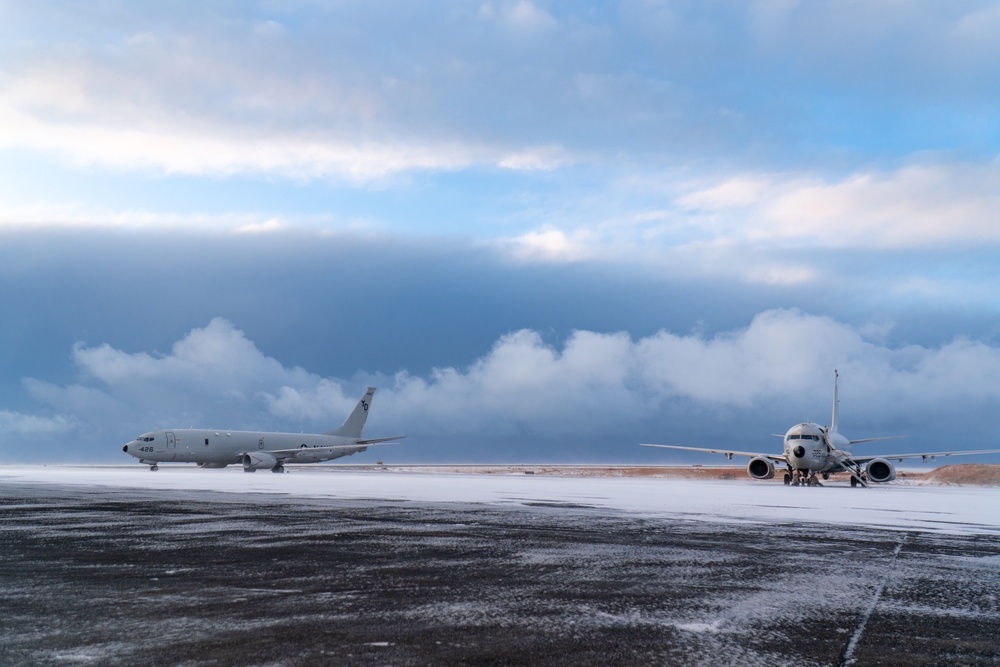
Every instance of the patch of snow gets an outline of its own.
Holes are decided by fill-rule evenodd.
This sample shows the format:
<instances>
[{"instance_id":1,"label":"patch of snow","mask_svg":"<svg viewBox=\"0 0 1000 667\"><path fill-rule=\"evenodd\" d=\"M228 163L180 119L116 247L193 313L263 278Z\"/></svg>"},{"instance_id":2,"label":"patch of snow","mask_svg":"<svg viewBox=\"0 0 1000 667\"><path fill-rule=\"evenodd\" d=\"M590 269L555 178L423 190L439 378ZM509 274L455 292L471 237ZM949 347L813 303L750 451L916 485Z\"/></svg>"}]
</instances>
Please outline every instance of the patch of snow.
<instances>
[{"instance_id":1,"label":"patch of snow","mask_svg":"<svg viewBox=\"0 0 1000 667\"><path fill-rule=\"evenodd\" d=\"M679 623L673 625L679 630L696 633L716 633L720 631L721 621L717 620L710 623L699 622Z\"/></svg>"},{"instance_id":2,"label":"patch of snow","mask_svg":"<svg viewBox=\"0 0 1000 667\"><path fill-rule=\"evenodd\" d=\"M248 473L237 467L218 470L162 465L156 473L145 467L83 466L0 466L0 479L3 483L114 488L141 498L146 489L164 489L176 492L219 492L229 494L279 494L295 498L331 498L359 502L376 501L482 504L505 506L541 505L561 509L583 507L654 516L668 516L703 521L745 524L786 522L867 526L895 530L933 532L949 534L1000 534L1000 487L904 485L889 484L862 490L828 483L825 487L788 487L745 480L713 481L679 479L564 477L453 473L395 472L390 469L363 473L333 466L291 469L288 474Z\"/></svg>"}]
</instances>

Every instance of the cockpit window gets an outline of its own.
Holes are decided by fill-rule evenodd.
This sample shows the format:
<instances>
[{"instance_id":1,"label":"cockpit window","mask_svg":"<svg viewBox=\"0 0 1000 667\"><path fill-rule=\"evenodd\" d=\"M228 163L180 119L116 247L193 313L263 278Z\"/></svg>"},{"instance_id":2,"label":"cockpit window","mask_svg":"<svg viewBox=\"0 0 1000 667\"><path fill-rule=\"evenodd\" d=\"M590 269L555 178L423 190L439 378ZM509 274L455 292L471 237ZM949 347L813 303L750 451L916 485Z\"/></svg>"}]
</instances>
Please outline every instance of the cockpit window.
<instances>
[{"instance_id":1,"label":"cockpit window","mask_svg":"<svg viewBox=\"0 0 1000 667\"><path fill-rule=\"evenodd\" d=\"M154 441L154 437L150 436L142 436L136 439L139 441L144 442L152 442Z\"/></svg>"},{"instance_id":2,"label":"cockpit window","mask_svg":"<svg viewBox=\"0 0 1000 667\"><path fill-rule=\"evenodd\" d=\"M810 434L792 434L788 436L788 440L809 439L807 440L819 441L820 437L818 435Z\"/></svg>"}]
</instances>

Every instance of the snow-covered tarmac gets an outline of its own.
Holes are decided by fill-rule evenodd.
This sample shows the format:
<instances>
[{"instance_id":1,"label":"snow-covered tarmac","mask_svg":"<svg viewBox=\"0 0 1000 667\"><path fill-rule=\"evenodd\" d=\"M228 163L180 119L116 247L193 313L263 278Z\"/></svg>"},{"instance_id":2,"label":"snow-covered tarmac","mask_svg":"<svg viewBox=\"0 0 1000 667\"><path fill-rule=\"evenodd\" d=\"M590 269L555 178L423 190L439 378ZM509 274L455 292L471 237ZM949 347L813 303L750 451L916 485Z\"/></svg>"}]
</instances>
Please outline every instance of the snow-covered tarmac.
<instances>
[{"instance_id":1,"label":"snow-covered tarmac","mask_svg":"<svg viewBox=\"0 0 1000 667\"><path fill-rule=\"evenodd\" d=\"M789 488L777 483L672 479L510 474L309 465L283 474L174 467L0 466L0 665L468 665L795 665L1000 665L1000 492L995 488L902 484L855 490L842 483L819 488Z\"/></svg>"},{"instance_id":2,"label":"snow-covered tarmac","mask_svg":"<svg viewBox=\"0 0 1000 667\"><path fill-rule=\"evenodd\" d=\"M289 466L289 474L245 473L238 466L212 471L190 465L162 465L156 473L139 466L0 466L0 483L38 484L188 491L214 491L239 494L279 494L298 498L372 499L429 503L530 504L576 505L644 515L682 517L721 522L784 522L829 524L966 534L1000 534L1000 488L892 483L854 490L843 482L831 482L821 488L790 488L774 482L756 482L750 479L710 481L675 479L602 477L578 477L571 475L480 474L421 472L419 468L359 468L348 466Z\"/></svg>"}]
</instances>

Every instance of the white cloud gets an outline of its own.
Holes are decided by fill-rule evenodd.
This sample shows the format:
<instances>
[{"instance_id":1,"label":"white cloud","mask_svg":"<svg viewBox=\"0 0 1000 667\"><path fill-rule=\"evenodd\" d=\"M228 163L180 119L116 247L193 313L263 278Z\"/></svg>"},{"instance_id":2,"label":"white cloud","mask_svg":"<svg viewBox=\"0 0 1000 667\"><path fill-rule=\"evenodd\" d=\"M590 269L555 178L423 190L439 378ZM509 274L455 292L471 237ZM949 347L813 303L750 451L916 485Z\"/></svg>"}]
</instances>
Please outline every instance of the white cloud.
<instances>
[{"instance_id":1,"label":"white cloud","mask_svg":"<svg viewBox=\"0 0 1000 667\"><path fill-rule=\"evenodd\" d=\"M141 209L109 210L89 206L83 202L71 202L63 203L49 201L32 205L0 206L0 229L24 229L55 228L153 230L167 229L220 234L267 234L292 229L348 230L359 233L371 231L377 223L359 218L339 219L329 215L282 217L250 212L233 212L216 214L163 212Z\"/></svg>"},{"instance_id":2,"label":"white cloud","mask_svg":"<svg viewBox=\"0 0 1000 667\"><path fill-rule=\"evenodd\" d=\"M498 21L511 31L524 34L532 34L557 28L557 22L553 16L528 0L515 0L517 1L490 2L482 4L479 11L479 16L484 19Z\"/></svg>"},{"instance_id":3,"label":"white cloud","mask_svg":"<svg viewBox=\"0 0 1000 667\"><path fill-rule=\"evenodd\" d=\"M588 193L573 203L560 202L567 210L554 209L535 216L557 222L547 222L497 245L520 261L623 263L676 279L696 276L732 279L751 284L796 286L840 279L853 254L865 255L888 250L907 254L1000 246L1000 228L995 219L1000 207L1000 162L966 163L927 162L884 172L859 172L836 180L781 173L740 174L697 182L684 174L641 175L624 179L603 194L610 206ZM900 294L921 292L936 301L973 288L959 280L947 281L943 272L932 276L907 266L883 280L886 290Z\"/></svg>"},{"instance_id":4,"label":"white cloud","mask_svg":"<svg viewBox=\"0 0 1000 667\"><path fill-rule=\"evenodd\" d=\"M591 259L596 256L593 235L584 230L569 234L559 229L548 228L528 232L503 244L516 259L523 261L573 262Z\"/></svg>"},{"instance_id":5,"label":"white cloud","mask_svg":"<svg viewBox=\"0 0 1000 667\"><path fill-rule=\"evenodd\" d=\"M290 40L285 26L269 19L250 21L239 31L240 21L210 22L180 30L159 26L135 33L103 34L105 42L30 48L0 70L0 146L48 153L80 169L97 165L117 170L138 170L198 176L266 174L294 180L330 179L366 186L408 171L453 171L476 165L501 165L510 169L551 169L566 162L559 150L519 137L482 138L466 132L474 118L442 125L442 118L456 118L453 110L439 106L470 85L451 70L463 55L448 56L445 66L435 61L436 46L414 55L400 69L390 53L379 53L357 42L360 29L327 24L328 38ZM522 33L533 33L555 24L551 16L530 2L503 3L496 12L503 25Z\"/></svg>"},{"instance_id":6,"label":"white cloud","mask_svg":"<svg viewBox=\"0 0 1000 667\"><path fill-rule=\"evenodd\" d=\"M886 324L857 327L795 311L777 310L760 313L747 327L713 336L661 332L635 340L626 333L576 332L560 345L548 344L536 331L524 330L501 337L487 353L467 368L438 368L424 378L400 371L390 383L381 382L373 418L379 430L421 434L430 438L606 438L630 444L630 432L644 423L691 433L709 413L721 420L768 422L777 430L798 419L827 419L833 368L841 370L843 402L851 423L907 425L911 434L942 433L942 420L970 431L987 429L1000 402L1000 348L959 338L938 348L885 346ZM323 429L336 425L354 405L359 388L297 368L289 368L265 355L228 321L218 319L178 340L169 354L123 352L106 345L74 348L74 357L81 373L81 383L64 387L28 380L30 394L68 416L36 422L38 429L68 429L71 424L111 423L140 429L176 425L228 428ZM30 428L33 417L0 412L0 420ZM669 414L688 423L660 423ZM865 338L873 330L877 341Z\"/></svg>"},{"instance_id":7,"label":"white cloud","mask_svg":"<svg viewBox=\"0 0 1000 667\"><path fill-rule=\"evenodd\" d=\"M767 178L760 176L753 176L739 175L720 183L708 186L682 196L676 201L682 209L700 209L712 211L723 210L730 208L749 206L757 203L770 184Z\"/></svg>"},{"instance_id":8,"label":"white cloud","mask_svg":"<svg viewBox=\"0 0 1000 667\"><path fill-rule=\"evenodd\" d=\"M310 130L275 131L219 125L208 122L187 123L163 121L158 124L138 119L117 120L110 116L79 121L57 120L8 108L0 116L0 145L27 147L60 155L76 166L96 164L117 169L140 169L161 170L169 174L210 175L229 175L239 173L272 173L295 179L337 178L356 183L366 183L407 170L453 170L465 167L477 161L476 151L453 143L424 143L402 140L360 140L333 136ZM149 109L150 116L158 116L157 110ZM103 116L96 109L93 116Z\"/></svg>"},{"instance_id":9,"label":"white cloud","mask_svg":"<svg viewBox=\"0 0 1000 667\"><path fill-rule=\"evenodd\" d=\"M0 228L28 228L51 227L152 229L159 228L173 228L211 230L232 229L261 224L261 216L233 213L212 216L199 214L184 215L135 209L117 211L105 210L95 210L83 202L60 202L47 201L30 205L0 207Z\"/></svg>"},{"instance_id":10,"label":"white cloud","mask_svg":"<svg viewBox=\"0 0 1000 667\"><path fill-rule=\"evenodd\" d=\"M562 147L555 145L546 145L522 150L501 156L498 166L508 169L522 171L550 171L566 165L572 161L567 152Z\"/></svg>"},{"instance_id":11,"label":"white cloud","mask_svg":"<svg viewBox=\"0 0 1000 667\"><path fill-rule=\"evenodd\" d=\"M339 405L351 401L339 384L325 378L319 378L304 387L295 387L284 385L274 390L261 390L258 395L265 401L270 413L278 418L299 421L306 419L320 424L323 419L329 419L331 405Z\"/></svg>"},{"instance_id":12,"label":"white cloud","mask_svg":"<svg viewBox=\"0 0 1000 667\"><path fill-rule=\"evenodd\" d=\"M287 36L288 32L286 27L279 22L272 20L263 20L255 23L253 30L254 34L265 39L278 39Z\"/></svg>"},{"instance_id":13,"label":"white cloud","mask_svg":"<svg viewBox=\"0 0 1000 667\"><path fill-rule=\"evenodd\" d=\"M241 234L258 234L279 231L287 227L287 223L279 218L273 217L258 223L252 223L238 227L234 231L234 233Z\"/></svg>"},{"instance_id":14,"label":"white cloud","mask_svg":"<svg viewBox=\"0 0 1000 667\"><path fill-rule=\"evenodd\" d=\"M139 386L166 382L179 387L193 381L197 387L197 394L204 396L221 391L238 395L253 396L256 387L280 382L298 386L310 376L301 368L286 369L279 362L262 354L255 345L225 319L215 317L205 328L195 329L174 344L169 355L153 355L145 352L129 353L114 349L106 344L96 347L87 347L81 344L74 346L73 354L74 362L85 375L111 388L127 387L130 391Z\"/></svg>"},{"instance_id":15,"label":"white cloud","mask_svg":"<svg viewBox=\"0 0 1000 667\"><path fill-rule=\"evenodd\" d=\"M169 354L121 351L106 344L92 347L77 343L73 350L73 359L82 377L81 383L63 388L36 380L27 381L29 392L38 400L67 409L84 421L128 423L133 429L175 425L232 428L257 426L262 428L273 422L299 427L303 420L325 417L334 420L354 406L350 399L326 393L325 398L340 399L325 402L318 410L312 405L297 412L287 402L273 399L283 393L311 391L321 380L300 368L287 368L274 359L266 356L228 321L216 317L205 328L195 329L173 345Z\"/></svg>"},{"instance_id":16,"label":"white cloud","mask_svg":"<svg viewBox=\"0 0 1000 667\"><path fill-rule=\"evenodd\" d=\"M672 280L690 280L694 278L727 279L755 285L796 286L821 281L826 275L827 267L800 252L790 254L777 251L766 251L743 240L725 237L726 230L716 225L707 225L701 229L691 229L698 223L678 218L676 214L656 213L638 213L631 220L579 225L571 229L562 229L548 225L493 244L498 250L518 262L557 264L585 263L624 266Z\"/></svg>"},{"instance_id":17,"label":"white cloud","mask_svg":"<svg viewBox=\"0 0 1000 667\"><path fill-rule=\"evenodd\" d=\"M385 12L373 5L307 3L283 9L281 24L259 6L222 13L212 5L178 13L112 4L115 21L101 21L102 13L39 4L6 29L12 41L0 70L0 144L54 153L78 165L205 175L267 173L293 179L341 179L364 184L410 170L453 170L499 164L518 169L554 168L566 163L560 155L539 154L538 145L557 144L570 155L641 156L683 164L705 158L729 160L789 145L844 145L809 128L826 126L816 87L862 108L870 93L889 85L909 107L930 96L946 109L949 121L981 115L987 128L995 100L984 82L995 78L995 8L817 3L770 0L729 7L634 2L607 8L513 0L494 0L465 9L415 2L404 12ZM848 131L848 148L867 155L866 132ZM904 152L943 145L919 134ZM840 123L865 128L868 118L861 114ZM908 115L900 126L935 127Z\"/></svg>"},{"instance_id":18,"label":"white cloud","mask_svg":"<svg viewBox=\"0 0 1000 667\"><path fill-rule=\"evenodd\" d=\"M995 162L984 165L916 165L885 173L857 173L837 182L813 178L770 176L741 176L695 190L678 198L681 209L723 216L722 233L734 238L757 242L795 241L827 247L895 248L936 247L943 243L1000 243L1000 226L995 224L996 211L1000 209L1000 196L994 187L1000 171Z\"/></svg>"},{"instance_id":19,"label":"white cloud","mask_svg":"<svg viewBox=\"0 0 1000 667\"><path fill-rule=\"evenodd\" d=\"M477 433L555 435L584 437L599 434L629 440L622 433L676 411L677 406L691 405L684 424L664 425L672 430L697 431L696 421L719 409L739 420L773 421L771 428L782 429L797 419L827 420L833 368L839 368L842 376L842 399L849 407L846 423L897 424L940 432L940 420L963 420L971 407L977 414L985 406L1000 406L1000 392L992 378L1000 371L1000 349L960 338L937 349L909 346L893 348L864 337L871 327L855 328L828 318L781 310L762 313L746 328L707 338L697 334L680 335L664 331L635 341L624 333L577 332L559 348L545 343L537 333L525 330L500 339L489 353L467 369L443 368L424 379L401 374L384 402L398 425L445 435L459 433L473 438ZM982 413L982 422L969 429L987 429L989 419ZM879 340L885 335L885 324L875 326ZM754 435L740 431L733 434L734 439Z\"/></svg>"},{"instance_id":20,"label":"white cloud","mask_svg":"<svg viewBox=\"0 0 1000 667\"><path fill-rule=\"evenodd\" d=\"M74 429L77 425L73 419L59 415L52 417L43 417L4 410L0 410L0 432L6 436L16 436L20 438L24 436L56 434L65 433Z\"/></svg>"}]
</instances>

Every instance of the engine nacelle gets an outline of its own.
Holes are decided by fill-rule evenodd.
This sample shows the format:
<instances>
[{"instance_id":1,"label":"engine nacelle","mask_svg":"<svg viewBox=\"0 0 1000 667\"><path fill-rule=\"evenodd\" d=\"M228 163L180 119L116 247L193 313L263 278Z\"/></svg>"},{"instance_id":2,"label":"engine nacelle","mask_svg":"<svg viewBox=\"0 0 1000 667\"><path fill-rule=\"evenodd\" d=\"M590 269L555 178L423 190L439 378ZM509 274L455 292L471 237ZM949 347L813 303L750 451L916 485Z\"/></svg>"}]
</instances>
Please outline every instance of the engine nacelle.
<instances>
[{"instance_id":1,"label":"engine nacelle","mask_svg":"<svg viewBox=\"0 0 1000 667\"><path fill-rule=\"evenodd\" d=\"M242 462L245 472L254 472L259 469L274 469L278 464L278 460L272 455L265 452L255 452L243 454Z\"/></svg>"},{"instance_id":2,"label":"engine nacelle","mask_svg":"<svg viewBox=\"0 0 1000 667\"><path fill-rule=\"evenodd\" d=\"M748 475L753 479L764 480L768 480L773 478L775 473L774 463L769 459L762 457L754 457L749 462L747 468Z\"/></svg>"},{"instance_id":3,"label":"engine nacelle","mask_svg":"<svg viewBox=\"0 0 1000 667\"><path fill-rule=\"evenodd\" d=\"M869 480L880 483L894 480L896 477L896 472L894 466L888 461L884 459L875 459L866 464L865 471Z\"/></svg>"}]
</instances>

